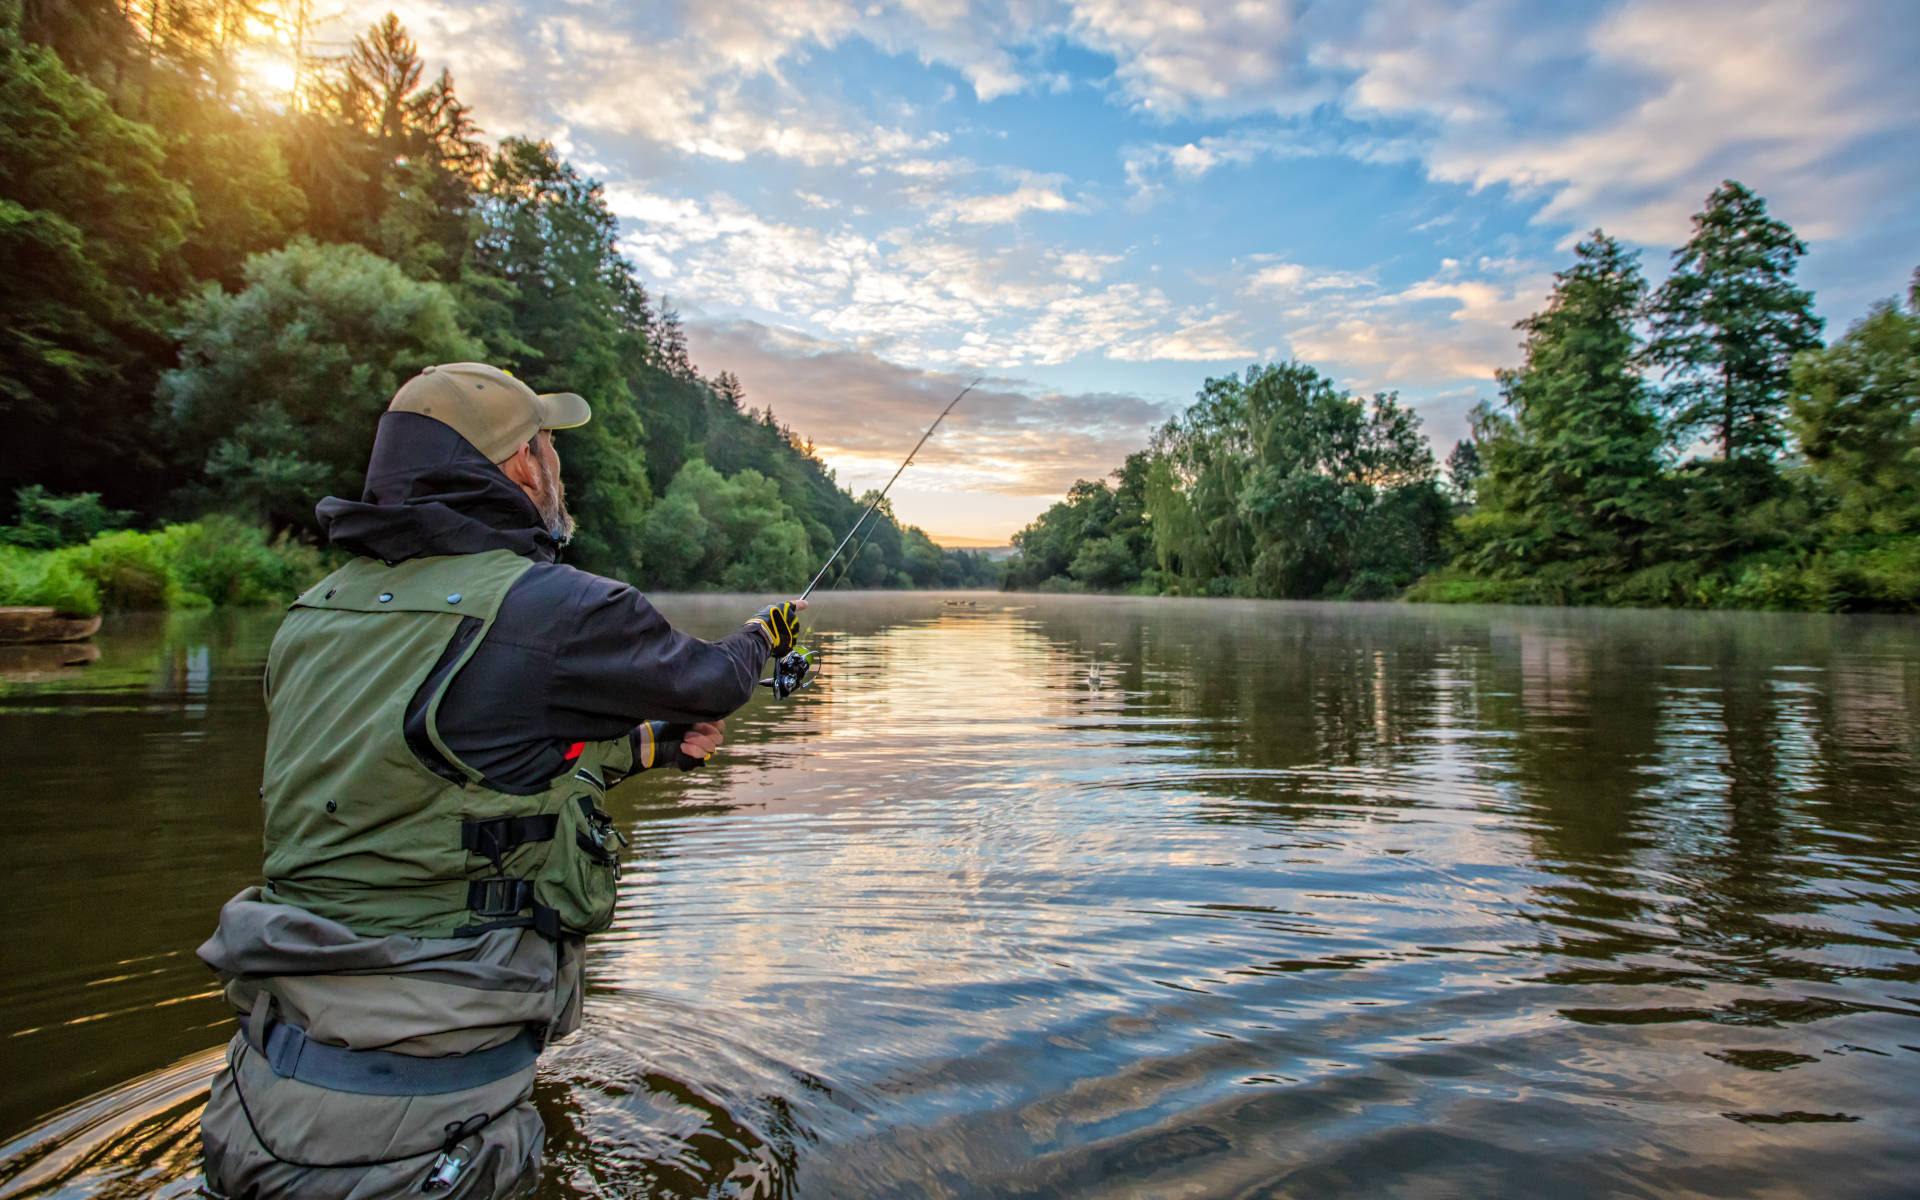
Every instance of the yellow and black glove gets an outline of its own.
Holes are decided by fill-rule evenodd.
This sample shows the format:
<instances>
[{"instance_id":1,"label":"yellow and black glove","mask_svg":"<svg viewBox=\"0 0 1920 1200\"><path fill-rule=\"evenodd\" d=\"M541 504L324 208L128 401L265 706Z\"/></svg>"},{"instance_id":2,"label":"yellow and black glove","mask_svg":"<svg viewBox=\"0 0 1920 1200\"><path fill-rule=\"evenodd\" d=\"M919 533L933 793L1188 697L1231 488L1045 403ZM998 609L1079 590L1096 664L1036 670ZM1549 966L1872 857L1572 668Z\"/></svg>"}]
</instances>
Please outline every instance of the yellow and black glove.
<instances>
[{"instance_id":1,"label":"yellow and black glove","mask_svg":"<svg viewBox=\"0 0 1920 1200\"><path fill-rule=\"evenodd\" d=\"M796 645L798 628L797 607L793 602L782 602L763 609L746 623L750 626L758 627L767 637L770 643L770 656L777 659L791 653Z\"/></svg>"}]
</instances>

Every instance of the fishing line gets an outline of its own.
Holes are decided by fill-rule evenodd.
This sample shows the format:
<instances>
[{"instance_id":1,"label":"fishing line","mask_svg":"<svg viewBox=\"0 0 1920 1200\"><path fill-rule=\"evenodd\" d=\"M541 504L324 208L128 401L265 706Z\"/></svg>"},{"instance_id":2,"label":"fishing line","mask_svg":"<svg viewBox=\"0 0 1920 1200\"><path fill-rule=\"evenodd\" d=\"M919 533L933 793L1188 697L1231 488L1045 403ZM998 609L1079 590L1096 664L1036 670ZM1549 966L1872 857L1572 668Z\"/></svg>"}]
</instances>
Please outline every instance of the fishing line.
<instances>
[{"instance_id":1,"label":"fishing line","mask_svg":"<svg viewBox=\"0 0 1920 1200\"><path fill-rule=\"evenodd\" d=\"M807 599L853 537L876 511L890 489L945 418L985 377L980 375L958 393L938 415L884 486L842 539L797 600ZM812 665L812 650L796 647L775 664L773 675L758 682L770 688L777 698L783 699L807 686ZM848 579L853 564L878 525L877 521L871 524L836 583L836 587Z\"/></svg>"},{"instance_id":2,"label":"fishing line","mask_svg":"<svg viewBox=\"0 0 1920 1200\"><path fill-rule=\"evenodd\" d=\"M894 474L842 540L798 599L806 599L811 593L860 527L876 510L893 484L901 475L940 424L966 394L972 391L985 377L980 376L970 383L957 394L935 419Z\"/></svg>"}]
</instances>

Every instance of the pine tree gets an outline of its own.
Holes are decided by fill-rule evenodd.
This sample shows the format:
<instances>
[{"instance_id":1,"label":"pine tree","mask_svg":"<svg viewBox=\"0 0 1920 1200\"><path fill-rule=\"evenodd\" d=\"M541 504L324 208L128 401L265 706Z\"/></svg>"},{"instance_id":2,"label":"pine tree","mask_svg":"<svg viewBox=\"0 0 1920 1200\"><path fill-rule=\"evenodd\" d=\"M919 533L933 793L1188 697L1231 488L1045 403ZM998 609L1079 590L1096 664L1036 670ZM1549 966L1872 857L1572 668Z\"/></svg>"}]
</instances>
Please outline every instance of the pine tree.
<instances>
[{"instance_id":1,"label":"pine tree","mask_svg":"<svg viewBox=\"0 0 1920 1200\"><path fill-rule=\"evenodd\" d=\"M1559 273L1546 309L1516 324L1526 334L1524 366L1498 373L1506 410L1475 422L1486 466L1478 487L1479 510L1462 521L1470 564L1485 572L1514 576L1559 564L1561 598L1571 599L1636 567L1647 535L1659 516L1661 431L1636 364L1638 341L1632 325L1647 292L1635 255L1598 230L1577 247L1577 264Z\"/></svg>"},{"instance_id":2,"label":"pine tree","mask_svg":"<svg viewBox=\"0 0 1920 1200\"><path fill-rule=\"evenodd\" d=\"M1673 432L1682 438L1708 433L1724 459L1770 459L1784 443L1783 423L1792 355L1820 345L1821 320L1812 314L1812 293L1792 285L1793 268L1807 249L1786 223L1768 217L1764 200L1731 179L1714 190L1703 211L1693 217L1690 241L1674 253L1675 271L1654 296L1649 307L1653 335L1645 354L1647 362L1664 369L1672 384L1667 395Z\"/></svg>"}]
</instances>

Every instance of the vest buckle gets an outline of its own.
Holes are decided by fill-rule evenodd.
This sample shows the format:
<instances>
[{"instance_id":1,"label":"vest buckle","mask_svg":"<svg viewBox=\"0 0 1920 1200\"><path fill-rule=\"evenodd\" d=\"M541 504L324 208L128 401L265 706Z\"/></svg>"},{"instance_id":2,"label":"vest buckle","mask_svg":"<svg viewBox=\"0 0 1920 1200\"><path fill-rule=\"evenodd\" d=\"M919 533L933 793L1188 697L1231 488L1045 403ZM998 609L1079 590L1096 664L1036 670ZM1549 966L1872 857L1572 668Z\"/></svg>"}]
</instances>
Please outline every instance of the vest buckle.
<instances>
[{"instance_id":1,"label":"vest buckle","mask_svg":"<svg viewBox=\"0 0 1920 1200\"><path fill-rule=\"evenodd\" d=\"M484 918L503 918L515 916L533 904L533 888L531 882L525 879L512 877L495 877L469 882L467 907L478 916Z\"/></svg>"}]
</instances>

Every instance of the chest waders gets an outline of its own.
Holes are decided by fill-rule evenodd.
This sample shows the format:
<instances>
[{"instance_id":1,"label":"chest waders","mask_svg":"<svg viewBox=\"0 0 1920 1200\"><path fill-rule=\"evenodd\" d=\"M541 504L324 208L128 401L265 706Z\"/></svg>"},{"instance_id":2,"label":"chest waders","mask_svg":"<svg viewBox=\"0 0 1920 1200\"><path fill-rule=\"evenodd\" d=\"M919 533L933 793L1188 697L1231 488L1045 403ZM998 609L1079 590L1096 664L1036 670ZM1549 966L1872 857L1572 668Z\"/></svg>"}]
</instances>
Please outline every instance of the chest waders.
<instances>
[{"instance_id":1,"label":"chest waders","mask_svg":"<svg viewBox=\"0 0 1920 1200\"><path fill-rule=\"evenodd\" d=\"M266 686L270 717L263 792L267 883L229 902L214 940L228 996L244 1014L201 1121L208 1183L213 1194L357 1198L429 1191L449 1197L502 1195L539 1165L543 1136L529 1097L542 1043L579 1022L582 938L609 925L616 895L619 839L602 804L607 787L636 766L628 737L583 744L547 785L520 794L490 785L444 743L436 719L450 682L489 633L504 595L531 563L507 551L383 563L358 558L299 597L270 650Z\"/></svg>"},{"instance_id":2,"label":"chest waders","mask_svg":"<svg viewBox=\"0 0 1920 1200\"><path fill-rule=\"evenodd\" d=\"M296 600L272 646L267 673L269 724L264 783L267 896L336 921L363 935L468 936L496 928L528 927L550 940L602 931L611 921L619 866L612 822L603 807L606 788L634 766L628 738L586 743L545 788L520 795L490 786L446 745L437 728L437 715L451 680L489 633L504 594L531 562L504 549L483 554L417 559L393 567L358 558Z\"/></svg>"}]
</instances>

